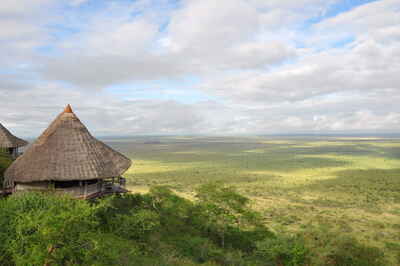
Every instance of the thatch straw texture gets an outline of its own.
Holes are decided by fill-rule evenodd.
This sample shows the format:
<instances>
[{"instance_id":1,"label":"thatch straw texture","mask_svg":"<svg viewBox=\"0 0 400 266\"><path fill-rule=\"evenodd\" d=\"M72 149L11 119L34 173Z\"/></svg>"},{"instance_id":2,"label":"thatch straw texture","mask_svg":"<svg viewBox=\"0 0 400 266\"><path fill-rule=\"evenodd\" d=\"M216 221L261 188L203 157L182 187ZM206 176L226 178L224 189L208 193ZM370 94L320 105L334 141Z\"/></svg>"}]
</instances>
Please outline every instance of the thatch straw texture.
<instances>
[{"instance_id":1,"label":"thatch straw texture","mask_svg":"<svg viewBox=\"0 0 400 266\"><path fill-rule=\"evenodd\" d=\"M15 148L24 146L28 144L28 142L15 136L12 134L0 123L0 148Z\"/></svg>"},{"instance_id":2,"label":"thatch straw texture","mask_svg":"<svg viewBox=\"0 0 400 266\"><path fill-rule=\"evenodd\" d=\"M58 116L35 142L27 149L23 155L17 158L5 172L5 183L16 182L51 181L87 180L94 179L102 179L120 176L123 173L131 166L131 160L93 137L86 128L68 106L63 113Z\"/></svg>"}]
</instances>

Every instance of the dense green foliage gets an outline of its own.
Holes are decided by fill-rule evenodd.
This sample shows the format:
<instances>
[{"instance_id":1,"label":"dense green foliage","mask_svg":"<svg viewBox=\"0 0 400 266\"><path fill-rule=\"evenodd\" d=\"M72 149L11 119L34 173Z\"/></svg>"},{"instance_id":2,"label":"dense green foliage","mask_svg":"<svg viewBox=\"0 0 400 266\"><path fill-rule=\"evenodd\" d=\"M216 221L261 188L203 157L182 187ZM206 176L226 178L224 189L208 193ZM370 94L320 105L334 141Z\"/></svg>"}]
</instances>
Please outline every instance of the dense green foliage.
<instances>
[{"instance_id":1,"label":"dense green foliage","mask_svg":"<svg viewBox=\"0 0 400 266\"><path fill-rule=\"evenodd\" d=\"M320 247L307 246L306 239L299 234L291 236L280 233L273 233L264 224L259 213L252 211L249 205L249 199L237 193L233 188L208 183L198 188L195 201L191 201L178 196L166 187L153 187L148 194L130 194L110 197L93 202L81 201L49 194L26 193L0 200L0 265L235 265L263 266L284 265L298 266L303 265L385 265L384 254L376 248L364 246L353 239L337 239L331 236L327 238L322 237L315 231L307 232L321 238Z\"/></svg>"}]
</instances>

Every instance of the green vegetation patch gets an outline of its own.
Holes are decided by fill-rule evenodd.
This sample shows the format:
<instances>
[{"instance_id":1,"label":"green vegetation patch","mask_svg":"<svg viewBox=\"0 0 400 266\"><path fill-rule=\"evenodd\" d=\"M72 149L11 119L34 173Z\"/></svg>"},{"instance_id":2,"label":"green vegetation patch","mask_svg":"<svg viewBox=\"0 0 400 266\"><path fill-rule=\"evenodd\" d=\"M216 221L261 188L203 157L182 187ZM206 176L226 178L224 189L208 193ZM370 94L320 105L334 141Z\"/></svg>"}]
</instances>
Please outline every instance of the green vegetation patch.
<instances>
[{"instance_id":1,"label":"green vegetation patch","mask_svg":"<svg viewBox=\"0 0 400 266\"><path fill-rule=\"evenodd\" d=\"M180 197L165 187L153 187L148 194L130 194L102 199L92 202L71 199L50 194L27 193L0 200L0 265L172 265L217 265L272 266L289 265L293 266L310 265L362 265L379 266L388 264L384 252L376 247L365 245L352 238L340 239L332 230L325 233L320 229L310 228L304 229L301 234L290 234L283 232L273 232L265 225L261 214L249 208L250 199L236 192L234 188L212 183L197 188L194 202ZM309 238L317 239L319 245L310 245ZM387 247L393 250L398 250L396 244L388 243Z\"/></svg>"}]
</instances>

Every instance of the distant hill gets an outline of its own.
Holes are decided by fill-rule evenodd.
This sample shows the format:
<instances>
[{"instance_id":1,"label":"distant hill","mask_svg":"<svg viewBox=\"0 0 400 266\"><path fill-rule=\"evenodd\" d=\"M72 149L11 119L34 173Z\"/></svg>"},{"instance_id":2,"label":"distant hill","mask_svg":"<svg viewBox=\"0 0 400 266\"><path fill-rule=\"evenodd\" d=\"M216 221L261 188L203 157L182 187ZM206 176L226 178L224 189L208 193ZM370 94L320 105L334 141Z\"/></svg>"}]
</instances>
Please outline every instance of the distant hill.
<instances>
[{"instance_id":1,"label":"distant hill","mask_svg":"<svg viewBox=\"0 0 400 266\"><path fill-rule=\"evenodd\" d=\"M162 144L162 142L160 141L145 141L144 144Z\"/></svg>"}]
</instances>

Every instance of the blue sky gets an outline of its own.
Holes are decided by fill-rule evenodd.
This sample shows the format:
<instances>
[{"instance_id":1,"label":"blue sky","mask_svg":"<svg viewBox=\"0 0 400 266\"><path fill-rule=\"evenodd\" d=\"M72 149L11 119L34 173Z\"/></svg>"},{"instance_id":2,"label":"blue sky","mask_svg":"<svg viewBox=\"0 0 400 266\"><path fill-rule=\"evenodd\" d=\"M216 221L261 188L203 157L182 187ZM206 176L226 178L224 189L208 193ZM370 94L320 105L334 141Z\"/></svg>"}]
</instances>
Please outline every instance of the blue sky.
<instances>
[{"instance_id":1,"label":"blue sky","mask_svg":"<svg viewBox=\"0 0 400 266\"><path fill-rule=\"evenodd\" d=\"M400 100L398 71L400 58L400 0L363 1L359 0L269 0L179 0L106 0L24 0L18 1L6 0L0 9L0 45L2 50L0 72L0 96L7 100L1 107L0 121L22 136L37 136L67 103L71 103L82 119L88 123L95 134L104 135L167 134L248 134L364 132L369 133L398 132L400 128L400 111L396 102Z\"/></svg>"}]
</instances>

